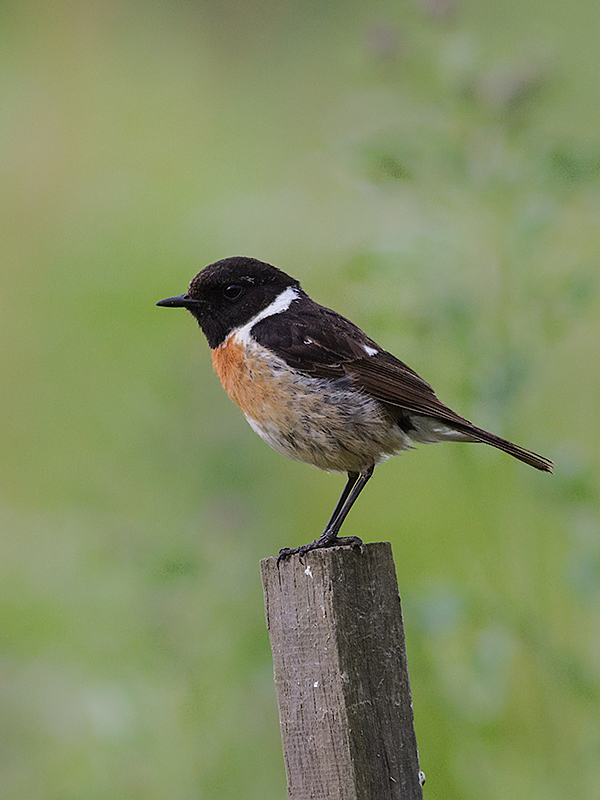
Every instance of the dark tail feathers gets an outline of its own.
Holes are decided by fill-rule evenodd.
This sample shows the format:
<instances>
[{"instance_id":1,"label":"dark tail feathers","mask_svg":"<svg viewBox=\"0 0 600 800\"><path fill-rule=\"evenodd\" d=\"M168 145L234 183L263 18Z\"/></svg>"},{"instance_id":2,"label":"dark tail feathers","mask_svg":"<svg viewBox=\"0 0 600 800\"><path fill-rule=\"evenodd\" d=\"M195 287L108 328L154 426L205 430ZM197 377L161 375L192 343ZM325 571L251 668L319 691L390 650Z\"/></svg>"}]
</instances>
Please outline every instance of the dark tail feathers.
<instances>
[{"instance_id":1,"label":"dark tail feathers","mask_svg":"<svg viewBox=\"0 0 600 800\"><path fill-rule=\"evenodd\" d=\"M525 463L539 470L550 473L553 472L554 465L551 460L537 454L494 434L472 425L463 427L464 432L472 436L474 441L485 443L493 446L503 451ZM460 430L458 425L455 427Z\"/></svg>"}]
</instances>

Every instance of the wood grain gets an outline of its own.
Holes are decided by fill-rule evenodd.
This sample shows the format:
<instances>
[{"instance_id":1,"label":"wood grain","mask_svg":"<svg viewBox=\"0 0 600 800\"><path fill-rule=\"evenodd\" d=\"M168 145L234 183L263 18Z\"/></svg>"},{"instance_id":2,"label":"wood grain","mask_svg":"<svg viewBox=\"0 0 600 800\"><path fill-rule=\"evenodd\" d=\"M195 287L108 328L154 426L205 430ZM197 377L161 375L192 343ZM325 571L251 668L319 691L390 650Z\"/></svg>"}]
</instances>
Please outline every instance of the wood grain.
<instances>
[{"instance_id":1,"label":"wood grain","mask_svg":"<svg viewBox=\"0 0 600 800\"><path fill-rule=\"evenodd\" d=\"M308 552L302 565L296 556L277 565L276 557L261 561L267 623L271 641L289 800L421 800L422 794L400 600L390 543L367 544L362 553L354 549L338 547Z\"/></svg>"}]
</instances>

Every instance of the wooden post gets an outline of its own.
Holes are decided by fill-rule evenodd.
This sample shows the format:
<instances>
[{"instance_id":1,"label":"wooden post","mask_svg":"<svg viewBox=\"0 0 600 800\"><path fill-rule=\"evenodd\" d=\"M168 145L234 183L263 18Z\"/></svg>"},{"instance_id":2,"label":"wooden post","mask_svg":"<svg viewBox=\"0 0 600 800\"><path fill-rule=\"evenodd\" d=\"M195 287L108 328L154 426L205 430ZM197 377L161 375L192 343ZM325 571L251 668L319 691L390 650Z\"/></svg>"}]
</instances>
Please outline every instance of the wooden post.
<instances>
[{"instance_id":1,"label":"wooden post","mask_svg":"<svg viewBox=\"0 0 600 800\"><path fill-rule=\"evenodd\" d=\"M275 556L261 561L267 623L272 647L289 800L421 800L424 775L420 773L406 656L402 616L394 563L390 543L367 544L362 552L345 546L309 552L302 565L296 556L278 564Z\"/></svg>"}]
</instances>

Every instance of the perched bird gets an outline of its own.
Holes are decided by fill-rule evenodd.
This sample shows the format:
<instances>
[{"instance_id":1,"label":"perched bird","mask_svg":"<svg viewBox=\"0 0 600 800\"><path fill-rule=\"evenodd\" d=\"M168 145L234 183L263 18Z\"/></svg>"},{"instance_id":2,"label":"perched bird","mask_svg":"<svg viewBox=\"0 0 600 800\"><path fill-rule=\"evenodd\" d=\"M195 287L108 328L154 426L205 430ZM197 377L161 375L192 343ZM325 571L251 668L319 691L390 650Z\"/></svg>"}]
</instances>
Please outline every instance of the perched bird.
<instances>
[{"instance_id":1,"label":"perched bird","mask_svg":"<svg viewBox=\"0 0 600 800\"><path fill-rule=\"evenodd\" d=\"M328 471L348 473L347 483L322 534L308 545L280 550L279 559L298 553L301 557L310 550L337 545L363 545L358 536L338 537L342 523L378 464L417 443L456 442L481 442L495 447L540 470L552 473L552 461L477 427L442 403L430 385L409 367L379 345L348 319L310 299L296 280L272 265L247 257L231 257L206 266L192 279L187 293L161 300L157 306L186 308L195 317L207 339L214 368L229 396L240 408L253 430L279 453Z\"/></svg>"}]
</instances>

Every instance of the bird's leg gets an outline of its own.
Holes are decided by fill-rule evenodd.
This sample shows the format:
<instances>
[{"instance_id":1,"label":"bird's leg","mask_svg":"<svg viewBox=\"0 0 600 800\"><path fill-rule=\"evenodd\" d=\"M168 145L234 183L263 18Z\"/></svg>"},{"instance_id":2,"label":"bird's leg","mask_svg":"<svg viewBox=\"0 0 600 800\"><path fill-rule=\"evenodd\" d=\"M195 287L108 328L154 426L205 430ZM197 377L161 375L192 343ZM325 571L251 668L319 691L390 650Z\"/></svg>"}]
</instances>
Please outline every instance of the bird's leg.
<instances>
[{"instance_id":1,"label":"bird's leg","mask_svg":"<svg viewBox=\"0 0 600 800\"><path fill-rule=\"evenodd\" d=\"M347 497L343 503L338 503L339 509L337 508L318 540L318 546L322 547L326 547L339 544L344 545L362 545L362 541L357 537L338 537L339 531L343 523L351 508L373 473L374 466L360 472L357 480L355 480L351 486Z\"/></svg>"},{"instance_id":2,"label":"bird's leg","mask_svg":"<svg viewBox=\"0 0 600 800\"><path fill-rule=\"evenodd\" d=\"M324 531L328 530L334 523L343 508L350 493L360 476L360 472L349 472L346 483L334 509L329 520L326 525Z\"/></svg>"},{"instance_id":3,"label":"bird's leg","mask_svg":"<svg viewBox=\"0 0 600 800\"><path fill-rule=\"evenodd\" d=\"M338 537L339 531L349 511L373 473L374 467L372 466L358 473L354 472L348 473L348 479L334 510L323 532L319 538L308 544L297 548L281 548L278 557L278 562L295 554L299 554L301 560L304 555L311 550L339 545L345 545L362 546L362 540L358 537Z\"/></svg>"}]
</instances>

